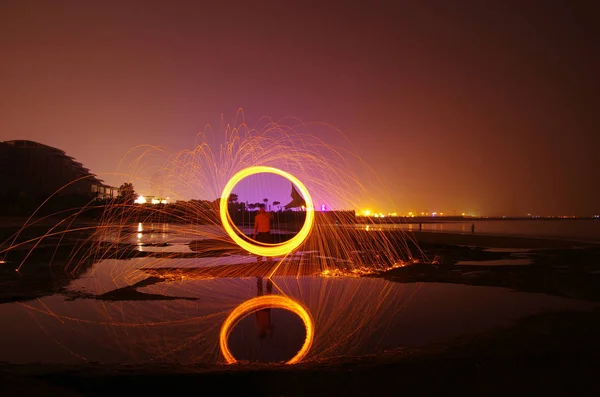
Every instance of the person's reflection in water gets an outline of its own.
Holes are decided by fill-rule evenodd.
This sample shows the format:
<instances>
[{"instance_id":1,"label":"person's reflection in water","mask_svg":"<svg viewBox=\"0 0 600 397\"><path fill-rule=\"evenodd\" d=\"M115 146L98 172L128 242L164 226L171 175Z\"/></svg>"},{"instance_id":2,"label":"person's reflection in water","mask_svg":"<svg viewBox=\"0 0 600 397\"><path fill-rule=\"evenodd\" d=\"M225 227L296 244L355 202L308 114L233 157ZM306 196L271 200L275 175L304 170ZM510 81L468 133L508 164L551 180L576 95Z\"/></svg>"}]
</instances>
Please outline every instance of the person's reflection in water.
<instances>
[{"instance_id":1,"label":"person's reflection in water","mask_svg":"<svg viewBox=\"0 0 600 397\"><path fill-rule=\"evenodd\" d=\"M271 308L267 308L256 311L255 314L256 325L259 330L258 336L262 340L268 335L272 338L274 328L271 322ZM257 277L257 296L260 296L264 295L263 288L262 277ZM266 286L267 294L272 294L272 290L273 284L271 280L267 278Z\"/></svg>"}]
</instances>

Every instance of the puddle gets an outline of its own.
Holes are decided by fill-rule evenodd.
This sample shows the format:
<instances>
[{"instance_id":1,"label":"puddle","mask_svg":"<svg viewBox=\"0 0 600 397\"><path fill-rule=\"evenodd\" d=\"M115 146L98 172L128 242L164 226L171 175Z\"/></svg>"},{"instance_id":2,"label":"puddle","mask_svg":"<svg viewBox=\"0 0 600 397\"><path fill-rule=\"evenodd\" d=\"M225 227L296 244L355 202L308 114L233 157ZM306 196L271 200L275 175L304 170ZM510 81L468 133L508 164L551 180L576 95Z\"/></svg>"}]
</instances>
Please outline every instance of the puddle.
<instances>
[{"instance_id":1,"label":"puddle","mask_svg":"<svg viewBox=\"0 0 600 397\"><path fill-rule=\"evenodd\" d=\"M128 260L106 259L99 262L77 279L72 281L66 289L72 292L83 292L95 294L102 294L120 288L130 286L148 277L148 273L143 270L154 269L196 269L221 266L232 266L257 262L254 255L231 255L224 257L182 258L168 259L158 257L151 257L133 258Z\"/></svg>"},{"instance_id":2,"label":"puddle","mask_svg":"<svg viewBox=\"0 0 600 397\"><path fill-rule=\"evenodd\" d=\"M189 253L193 252L190 248L189 244L181 243L162 243L164 244L156 243L155 244L149 243L136 243L136 249L141 252L152 252L163 253L167 252L176 253Z\"/></svg>"},{"instance_id":3,"label":"puddle","mask_svg":"<svg viewBox=\"0 0 600 397\"><path fill-rule=\"evenodd\" d=\"M268 293L267 287L257 278L215 278L211 279L176 281L147 280L149 285L137 287L135 300L129 300L125 294L123 299L103 300L84 298L68 299L64 296L54 295L28 302L0 305L0 316L4 319L0 332L0 360L15 363L47 362L56 363L75 363L83 361L99 361L105 363L222 363L219 345L219 332L228 314L245 302ZM373 278L274 277L270 294L285 296L305 307L313 321L314 339L305 360L371 354L394 348L421 346L436 342L443 342L460 335L477 332L512 323L522 317L546 311L568 309L592 309L596 304L539 294L521 293L502 288L433 283L416 283L404 284ZM249 312L232 328L228 341L232 354L248 361L288 361L305 337L307 331L299 317L287 310L275 307L270 316L274 331L261 339L255 313ZM92 277L83 282L101 285L101 277ZM119 267L119 261L107 262L99 267ZM105 283L97 292L104 291L109 284ZM96 276L107 270L97 269Z\"/></svg>"},{"instance_id":4,"label":"puddle","mask_svg":"<svg viewBox=\"0 0 600 397\"><path fill-rule=\"evenodd\" d=\"M305 276L304 269L319 265L310 261L338 259L316 252L297 252L287 259L299 269L295 277L274 277L272 285L253 275L254 268L274 266L273 262L256 265L256 256L248 254L208 257L169 254L192 253L189 242L223 237L222 229L203 226L182 227L138 224L124 231L110 230L100 236L100 240L138 245L137 250L158 254L128 259L95 259L92 254L75 279L64 278L64 293L44 296L24 302L0 304L0 339L0 361L15 363L79 363L87 361L130 364L151 363L210 364L223 362L219 333L231 313L250 307L232 322L226 344L238 360L269 362L288 361L302 352L308 335L314 335L302 359L307 360L373 354L390 349L421 346L510 324L525 316L553 310L590 310L597 304L541 294L516 292L505 288L436 283L401 283L379 278ZM478 274L477 266L510 265L530 265L531 259L517 258L488 261L461 261L456 265L473 265L468 269L473 277ZM489 252L510 252L525 255L530 250L514 249L488 249ZM218 268L218 272L194 272L207 268ZM271 302L262 306L250 306L254 302ZM285 303L273 307L272 299ZM60 288L47 288L49 295ZM179 277L161 277L173 273Z\"/></svg>"}]
</instances>

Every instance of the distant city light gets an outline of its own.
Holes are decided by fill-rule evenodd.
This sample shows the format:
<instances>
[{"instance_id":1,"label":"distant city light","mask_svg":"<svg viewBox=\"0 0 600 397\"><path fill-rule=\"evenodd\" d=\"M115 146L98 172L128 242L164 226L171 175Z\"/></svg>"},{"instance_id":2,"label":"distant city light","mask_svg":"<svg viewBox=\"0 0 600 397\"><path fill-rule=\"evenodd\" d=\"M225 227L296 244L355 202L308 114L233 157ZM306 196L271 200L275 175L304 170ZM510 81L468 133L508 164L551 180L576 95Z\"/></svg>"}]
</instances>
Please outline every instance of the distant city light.
<instances>
[{"instance_id":1,"label":"distant city light","mask_svg":"<svg viewBox=\"0 0 600 397\"><path fill-rule=\"evenodd\" d=\"M431 212L427 211L417 212L413 211L401 212L390 212L386 214L379 212L375 212L369 209L365 209L361 210L357 210L356 216L363 217L383 218L388 217L428 217L434 217L453 216L446 213L447 212L435 211ZM474 215L470 215L469 213L463 212L460 214L464 217L474 217Z\"/></svg>"},{"instance_id":2,"label":"distant city light","mask_svg":"<svg viewBox=\"0 0 600 397\"><path fill-rule=\"evenodd\" d=\"M168 199L168 196L165 200L165 198L145 197L140 195L137 198L134 202L137 204L146 204L149 202L152 204L168 204L169 197Z\"/></svg>"}]
</instances>

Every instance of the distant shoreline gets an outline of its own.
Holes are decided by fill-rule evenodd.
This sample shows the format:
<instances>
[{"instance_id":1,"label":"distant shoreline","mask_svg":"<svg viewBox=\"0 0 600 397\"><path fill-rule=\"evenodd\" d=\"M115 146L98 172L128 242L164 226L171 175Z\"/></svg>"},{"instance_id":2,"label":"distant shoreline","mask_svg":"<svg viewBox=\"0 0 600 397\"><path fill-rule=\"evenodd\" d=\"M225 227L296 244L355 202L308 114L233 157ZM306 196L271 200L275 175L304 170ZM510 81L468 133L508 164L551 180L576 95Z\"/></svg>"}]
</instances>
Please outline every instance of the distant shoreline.
<instances>
[{"instance_id":1,"label":"distant shoreline","mask_svg":"<svg viewBox=\"0 0 600 397\"><path fill-rule=\"evenodd\" d=\"M489 221L579 221L584 220L589 221L591 220L600 222L600 218L594 216L584 217L500 217L465 217L443 216L409 217L374 217L356 216L356 223L361 224L372 224L401 223L405 224L416 223L433 223L456 222Z\"/></svg>"}]
</instances>

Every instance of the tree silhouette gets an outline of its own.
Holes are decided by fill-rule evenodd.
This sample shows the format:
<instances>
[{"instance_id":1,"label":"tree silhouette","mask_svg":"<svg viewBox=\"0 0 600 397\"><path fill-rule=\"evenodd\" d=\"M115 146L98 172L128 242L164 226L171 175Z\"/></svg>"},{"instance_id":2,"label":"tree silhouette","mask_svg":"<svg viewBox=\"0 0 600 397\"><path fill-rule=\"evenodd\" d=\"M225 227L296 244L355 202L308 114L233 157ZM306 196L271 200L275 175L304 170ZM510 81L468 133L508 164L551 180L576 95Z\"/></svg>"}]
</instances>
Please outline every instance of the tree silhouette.
<instances>
[{"instance_id":1,"label":"tree silhouette","mask_svg":"<svg viewBox=\"0 0 600 397\"><path fill-rule=\"evenodd\" d=\"M228 198L228 206L229 210L234 212L237 211L244 211L247 205L243 202L238 202L239 197L236 193L231 193Z\"/></svg>"},{"instance_id":2,"label":"tree silhouette","mask_svg":"<svg viewBox=\"0 0 600 397\"><path fill-rule=\"evenodd\" d=\"M265 207L265 211L267 208L267 204L269 200L267 199L269 198L264 198L263 200Z\"/></svg>"},{"instance_id":3,"label":"tree silhouette","mask_svg":"<svg viewBox=\"0 0 600 397\"><path fill-rule=\"evenodd\" d=\"M118 189L118 197L119 201L128 204L133 204L137 197L133 184L129 182L126 182L121 185Z\"/></svg>"},{"instance_id":4,"label":"tree silhouette","mask_svg":"<svg viewBox=\"0 0 600 397\"><path fill-rule=\"evenodd\" d=\"M278 201L273 201L273 203L271 203L275 206L276 206L280 207L278 208L281 209L280 206L281 203Z\"/></svg>"}]
</instances>

